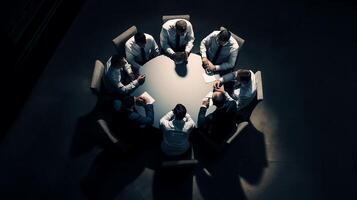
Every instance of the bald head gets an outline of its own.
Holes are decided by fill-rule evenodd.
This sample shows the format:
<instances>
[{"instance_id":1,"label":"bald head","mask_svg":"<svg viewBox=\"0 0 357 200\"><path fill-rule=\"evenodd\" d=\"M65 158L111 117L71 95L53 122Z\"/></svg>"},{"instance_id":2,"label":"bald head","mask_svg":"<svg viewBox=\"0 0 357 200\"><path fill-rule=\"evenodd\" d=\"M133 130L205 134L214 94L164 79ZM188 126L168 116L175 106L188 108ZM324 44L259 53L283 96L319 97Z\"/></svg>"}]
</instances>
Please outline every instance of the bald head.
<instances>
[{"instance_id":1,"label":"bald head","mask_svg":"<svg viewBox=\"0 0 357 200\"><path fill-rule=\"evenodd\" d=\"M226 100L225 94L224 93L219 91L215 91L212 95L212 100L214 105L218 107L219 107L223 106Z\"/></svg>"}]
</instances>

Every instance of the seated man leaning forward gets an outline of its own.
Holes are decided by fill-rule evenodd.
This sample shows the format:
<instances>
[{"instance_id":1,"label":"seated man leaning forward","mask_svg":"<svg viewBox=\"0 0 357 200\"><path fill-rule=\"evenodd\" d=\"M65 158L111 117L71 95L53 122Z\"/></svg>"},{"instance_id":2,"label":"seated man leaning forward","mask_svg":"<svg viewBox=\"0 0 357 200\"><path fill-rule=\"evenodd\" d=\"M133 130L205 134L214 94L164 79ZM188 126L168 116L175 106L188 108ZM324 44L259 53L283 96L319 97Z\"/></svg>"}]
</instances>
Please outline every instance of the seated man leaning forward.
<instances>
[{"instance_id":1,"label":"seated man leaning forward","mask_svg":"<svg viewBox=\"0 0 357 200\"><path fill-rule=\"evenodd\" d=\"M219 71L223 71L233 69L237 58L239 45L235 39L231 35L230 31L226 29L220 31L214 31L202 40L200 46L200 51L202 59L202 66L206 69L211 72Z\"/></svg>"},{"instance_id":2,"label":"seated man leaning forward","mask_svg":"<svg viewBox=\"0 0 357 200\"><path fill-rule=\"evenodd\" d=\"M156 42L152 36L148 34L144 33L138 32L126 42L125 47L125 51L127 60L131 64L134 71L134 72L138 73L140 68L148 61L153 58L159 55L159 48Z\"/></svg>"},{"instance_id":3,"label":"seated man leaning forward","mask_svg":"<svg viewBox=\"0 0 357 200\"><path fill-rule=\"evenodd\" d=\"M117 55L113 55L107 62L104 73L103 79L103 83L105 90L111 93L117 94L120 95L124 95L128 94L138 87L138 86L143 84L145 80L145 75L141 75L136 78L132 71L130 64L128 64L124 57Z\"/></svg>"},{"instance_id":4,"label":"seated man leaning forward","mask_svg":"<svg viewBox=\"0 0 357 200\"><path fill-rule=\"evenodd\" d=\"M242 69L235 71L225 75L218 80L214 83L214 88L219 90L220 87L221 89L222 84L224 84L230 81L234 81L233 90L231 94L227 96L228 99L232 99L236 101L238 111L247 106L251 102L253 101L256 95L256 86L255 77L254 73L250 70Z\"/></svg>"},{"instance_id":5,"label":"seated man leaning forward","mask_svg":"<svg viewBox=\"0 0 357 200\"><path fill-rule=\"evenodd\" d=\"M195 128L195 124L190 115L186 113L186 109L184 105L180 104L177 104L174 109L161 118L160 123L160 127L163 132L163 140L161 144L161 148L163 152L167 155L180 155L188 151L190 145L189 142L189 136L190 132Z\"/></svg>"},{"instance_id":6,"label":"seated man leaning forward","mask_svg":"<svg viewBox=\"0 0 357 200\"><path fill-rule=\"evenodd\" d=\"M142 134L145 134L145 130L153 124L154 120L154 111L153 104L149 104L149 100L145 97L126 96L123 100L121 108L116 110L118 111L114 113L113 120L115 126L114 126L121 135L120 135L123 140L133 142L131 141L142 142L139 140L143 139ZM145 111L145 115L140 114L135 107L135 105L144 107Z\"/></svg>"},{"instance_id":7,"label":"seated man leaning forward","mask_svg":"<svg viewBox=\"0 0 357 200\"><path fill-rule=\"evenodd\" d=\"M203 135L206 141L212 141L211 144L219 143L230 134L235 127L235 119L234 117L236 113L236 102L231 100L227 99L225 93L221 91L216 91L212 93L212 98L213 104L217 107L214 112L206 116L207 109L208 109L210 100L205 98L202 103L202 105L199 111L197 124L199 129L203 130L204 135Z\"/></svg>"},{"instance_id":8,"label":"seated man leaning forward","mask_svg":"<svg viewBox=\"0 0 357 200\"><path fill-rule=\"evenodd\" d=\"M189 21L182 19L174 19L170 20L163 24L160 35L160 40L161 46L164 52L172 59L176 62L187 62L187 59L192 49L194 40L194 35L191 23Z\"/></svg>"}]
</instances>

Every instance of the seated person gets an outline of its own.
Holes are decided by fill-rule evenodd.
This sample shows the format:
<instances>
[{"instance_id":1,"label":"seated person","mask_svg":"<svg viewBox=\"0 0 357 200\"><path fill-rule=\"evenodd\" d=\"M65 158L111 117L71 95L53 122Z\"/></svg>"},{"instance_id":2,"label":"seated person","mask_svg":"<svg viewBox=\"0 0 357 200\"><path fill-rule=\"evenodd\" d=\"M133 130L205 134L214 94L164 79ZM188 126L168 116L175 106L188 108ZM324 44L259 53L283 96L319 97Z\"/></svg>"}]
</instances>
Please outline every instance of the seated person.
<instances>
[{"instance_id":1,"label":"seated person","mask_svg":"<svg viewBox=\"0 0 357 200\"><path fill-rule=\"evenodd\" d=\"M194 40L194 35L191 23L189 21L182 19L172 19L163 24L160 35L160 43L163 50L169 57L175 61L187 61L188 56L192 49Z\"/></svg>"},{"instance_id":2,"label":"seated person","mask_svg":"<svg viewBox=\"0 0 357 200\"><path fill-rule=\"evenodd\" d=\"M139 138L140 140L142 135L145 131L145 128L150 127L153 123L154 119L154 115L153 104L148 104L149 100L145 97L126 96L119 107L114 104L115 108L118 109L114 114L113 118L114 126L118 133L120 133L120 138L127 142L138 141ZM143 106L145 109L145 116L140 114L135 108L135 104L139 106ZM128 134L124 134L125 131Z\"/></svg>"},{"instance_id":3,"label":"seated person","mask_svg":"<svg viewBox=\"0 0 357 200\"><path fill-rule=\"evenodd\" d=\"M125 49L126 57L128 61L132 66L133 70L137 73L138 73L141 66L151 59L159 55L159 49L157 44L152 36L148 34L138 32L125 43Z\"/></svg>"},{"instance_id":4,"label":"seated person","mask_svg":"<svg viewBox=\"0 0 357 200\"><path fill-rule=\"evenodd\" d=\"M216 91L212 93L212 98L213 104L217 107L214 112L206 116L206 112L209 106L209 99L204 99L198 115L198 120L197 124L199 129L203 130L205 136L206 136L215 143L219 143L223 141L228 135L232 133L232 132L236 126L235 125L234 117L236 113L236 101L231 101L227 99L225 93L221 91Z\"/></svg>"},{"instance_id":5,"label":"seated person","mask_svg":"<svg viewBox=\"0 0 357 200\"><path fill-rule=\"evenodd\" d=\"M164 116L160 120L160 127L163 132L163 140L161 144L161 148L163 152L167 155L180 155L188 151L190 145L189 142L189 135L195 126L195 124L190 115L186 113L186 109L184 105L178 103L173 110L169 112Z\"/></svg>"},{"instance_id":6,"label":"seated person","mask_svg":"<svg viewBox=\"0 0 357 200\"><path fill-rule=\"evenodd\" d=\"M235 71L225 75L218 80L214 83L214 88L218 90L221 86L221 85L226 83L230 81L234 81L233 90L231 94L227 96L227 98L235 100L237 105L237 111L238 111L247 106L251 102L253 101L256 95L256 86L255 77L254 73L250 70L241 69L236 71Z\"/></svg>"},{"instance_id":7,"label":"seated person","mask_svg":"<svg viewBox=\"0 0 357 200\"><path fill-rule=\"evenodd\" d=\"M136 78L132 71L130 64L128 64L124 57L122 57L118 55L114 55L108 60L104 71L103 82L104 87L108 92L116 94L123 95L128 94L138 87L138 86L143 84L145 80L145 75L141 75Z\"/></svg>"},{"instance_id":8,"label":"seated person","mask_svg":"<svg viewBox=\"0 0 357 200\"><path fill-rule=\"evenodd\" d=\"M233 69L237 58L239 45L235 39L231 35L231 34L227 29L220 31L214 31L202 40L200 46L200 51L202 59L202 66L206 69L211 72L221 71Z\"/></svg>"}]
</instances>

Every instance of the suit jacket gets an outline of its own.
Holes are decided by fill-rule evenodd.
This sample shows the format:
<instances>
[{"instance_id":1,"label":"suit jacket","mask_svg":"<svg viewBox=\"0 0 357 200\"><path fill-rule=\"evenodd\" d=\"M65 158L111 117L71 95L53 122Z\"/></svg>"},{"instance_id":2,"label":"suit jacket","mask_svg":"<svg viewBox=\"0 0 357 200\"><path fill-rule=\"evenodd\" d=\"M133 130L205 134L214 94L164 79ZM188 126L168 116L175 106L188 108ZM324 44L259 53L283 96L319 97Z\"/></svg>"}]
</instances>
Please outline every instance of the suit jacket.
<instances>
[{"instance_id":1,"label":"suit jacket","mask_svg":"<svg viewBox=\"0 0 357 200\"><path fill-rule=\"evenodd\" d=\"M227 101L222 107L218 108L212 113L206 116L207 108L203 106L200 109L198 117L198 123L197 123L199 128L207 133L212 139L221 140L223 139L233 131L235 127L235 115L237 111L236 101Z\"/></svg>"},{"instance_id":2,"label":"suit jacket","mask_svg":"<svg viewBox=\"0 0 357 200\"><path fill-rule=\"evenodd\" d=\"M135 108L132 110L123 109L115 114L114 117L114 121L116 128L119 133L120 137L121 138L125 140L135 140L140 139L138 134L142 132L144 127L152 125L154 120L154 113L153 106L152 104L148 104L144 106L145 110L145 116L141 115Z\"/></svg>"}]
</instances>

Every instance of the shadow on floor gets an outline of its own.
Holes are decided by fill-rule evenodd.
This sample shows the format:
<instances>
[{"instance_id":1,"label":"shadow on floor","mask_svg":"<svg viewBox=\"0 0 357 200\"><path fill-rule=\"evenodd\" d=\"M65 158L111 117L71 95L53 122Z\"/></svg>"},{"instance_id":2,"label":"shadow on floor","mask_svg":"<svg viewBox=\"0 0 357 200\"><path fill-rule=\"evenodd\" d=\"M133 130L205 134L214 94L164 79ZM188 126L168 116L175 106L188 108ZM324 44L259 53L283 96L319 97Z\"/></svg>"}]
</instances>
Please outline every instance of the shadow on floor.
<instances>
[{"instance_id":1,"label":"shadow on floor","mask_svg":"<svg viewBox=\"0 0 357 200\"><path fill-rule=\"evenodd\" d=\"M126 186L132 182L142 173L145 168L145 160L141 159L138 159L138 154L123 155L121 153L110 148L106 148L101 152L95 160L91 167L87 176L82 179L81 184L81 188L85 195L89 199L113 199L119 195Z\"/></svg>"},{"instance_id":2,"label":"shadow on floor","mask_svg":"<svg viewBox=\"0 0 357 200\"><path fill-rule=\"evenodd\" d=\"M256 185L260 183L264 170L267 166L267 162L264 135L251 124L246 127L246 129L235 140L235 141L220 154L215 155L209 151L203 149L208 148L203 144L198 142L197 149L199 149L196 154L197 159L200 161L200 166L196 171L197 184L204 199L247 199L240 182L239 176L240 177L244 178L249 184Z\"/></svg>"},{"instance_id":3,"label":"shadow on floor","mask_svg":"<svg viewBox=\"0 0 357 200\"><path fill-rule=\"evenodd\" d=\"M90 168L88 175L82 179L81 184L82 191L90 199L111 199L115 198L122 193L124 188L137 179L143 172L145 168L149 168L155 171L153 179L152 191L154 199L192 199L193 193L198 192L193 190L193 179L195 175L197 185L201 194L204 199L229 199L233 198L242 199L246 199L245 193L241 185L239 177L243 178L250 184L254 185L259 184L265 168L267 164L264 135L255 128L252 124L248 125L245 129L235 140L235 141L220 154L215 154L211 151L196 136L193 142L196 157L201 163L194 169L173 169L170 171L164 171L160 168L161 160L161 156L160 143L162 139L160 130L153 128L147 129L143 138L139 138L140 148L130 153L123 154L118 148L113 148L107 137L102 131L97 122L98 118L104 118L110 122L110 112L105 112L97 106L87 115L79 117L71 151L71 155L75 157L90 152L95 146L99 146L104 149L97 157Z\"/></svg>"},{"instance_id":4,"label":"shadow on floor","mask_svg":"<svg viewBox=\"0 0 357 200\"><path fill-rule=\"evenodd\" d=\"M175 199L179 200L183 199L188 200L192 199L193 187L193 172L192 168L178 168L178 169L156 170L155 173L153 183L153 199L158 200L165 200L170 199L175 200Z\"/></svg>"},{"instance_id":5,"label":"shadow on floor","mask_svg":"<svg viewBox=\"0 0 357 200\"><path fill-rule=\"evenodd\" d=\"M72 157L76 157L89 152L96 146L105 146L109 144L109 139L105 137L105 134L103 133L101 128L97 122L98 119L103 118L107 120L110 118L111 112L112 111L108 111L108 108L104 107L102 103L97 103L93 110L89 113L85 115L78 118L74 134L73 135L72 144L71 148L70 153Z\"/></svg>"}]
</instances>

